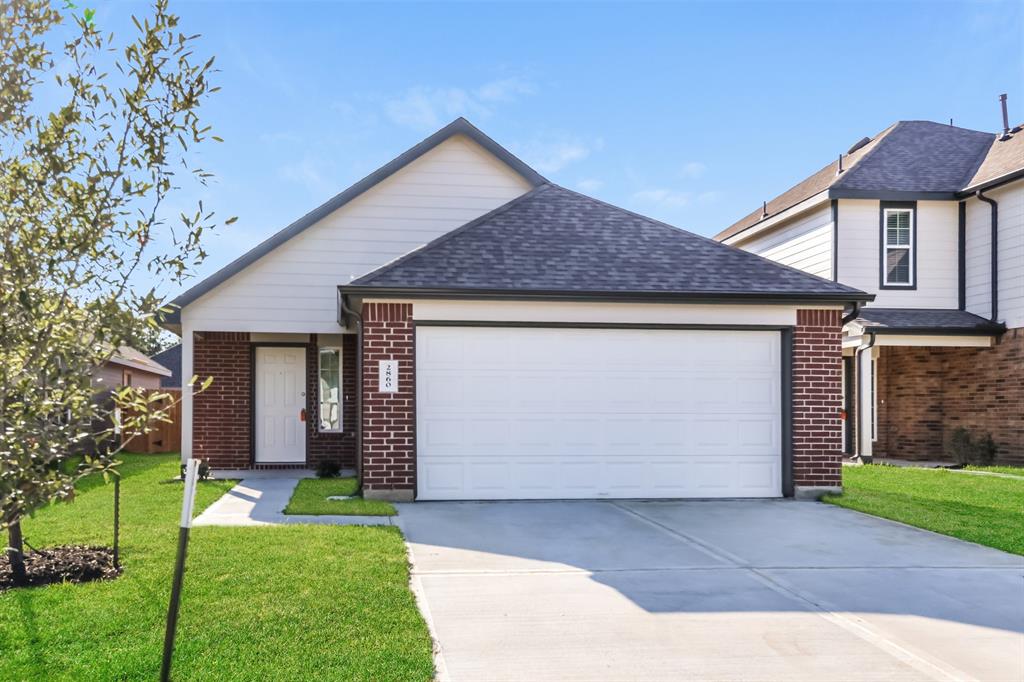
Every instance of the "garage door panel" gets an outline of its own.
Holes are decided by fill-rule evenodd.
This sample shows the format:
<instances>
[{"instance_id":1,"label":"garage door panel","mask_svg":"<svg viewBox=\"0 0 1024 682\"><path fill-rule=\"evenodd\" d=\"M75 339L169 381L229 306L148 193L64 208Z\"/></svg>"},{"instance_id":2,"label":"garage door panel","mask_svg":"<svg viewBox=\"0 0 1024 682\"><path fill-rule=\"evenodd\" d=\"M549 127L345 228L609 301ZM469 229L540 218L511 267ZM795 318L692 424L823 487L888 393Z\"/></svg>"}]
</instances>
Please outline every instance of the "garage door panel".
<instances>
[{"instance_id":1,"label":"garage door panel","mask_svg":"<svg viewBox=\"0 0 1024 682\"><path fill-rule=\"evenodd\" d=\"M781 492L781 417L780 334L769 332L423 327L417 333L418 496L422 499L541 499L545 498L778 496Z\"/></svg>"}]
</instances>

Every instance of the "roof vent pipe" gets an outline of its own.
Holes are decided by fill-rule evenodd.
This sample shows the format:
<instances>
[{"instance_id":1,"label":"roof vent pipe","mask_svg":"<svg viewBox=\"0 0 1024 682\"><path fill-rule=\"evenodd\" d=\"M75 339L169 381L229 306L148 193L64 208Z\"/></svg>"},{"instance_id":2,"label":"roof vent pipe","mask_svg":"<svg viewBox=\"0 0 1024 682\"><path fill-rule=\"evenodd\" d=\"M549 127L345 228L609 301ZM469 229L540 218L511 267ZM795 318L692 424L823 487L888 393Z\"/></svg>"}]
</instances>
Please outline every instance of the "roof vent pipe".
<instances>
[{"instance_id":1,"label":"roof vent pipe","mask_svg":"<svg viewBox=\"0 0 1024 682\"><path fill-rule=\"evenodd\" d=\"M767 206L767 202L765 200L763 203L762 215L762 219L768 216Z\"/></svg>"},{"instance_id":2,"label":"roof vent pipe","mask_svg":"<svg viewBox=\"0 0 1024 682\"><path fill-rule=\"evenodd\" d=\"M843 155L839 153L838 162L837 175L838 175L844 172L843 163Z\"/></svg>"},{"instance_id":3,"label":"roof vent pipe","mask_svg":"<svg viewBox=\"0 0 1024 682\"><path fill-rule=\"evenodd\" d=\"M1010 132L1007 103L1007 94L1003 93L999 97L1001 105L1003 124L1003 134L1000 140L1007 140L1010 136Z\"/></svg>"}]
</instances>

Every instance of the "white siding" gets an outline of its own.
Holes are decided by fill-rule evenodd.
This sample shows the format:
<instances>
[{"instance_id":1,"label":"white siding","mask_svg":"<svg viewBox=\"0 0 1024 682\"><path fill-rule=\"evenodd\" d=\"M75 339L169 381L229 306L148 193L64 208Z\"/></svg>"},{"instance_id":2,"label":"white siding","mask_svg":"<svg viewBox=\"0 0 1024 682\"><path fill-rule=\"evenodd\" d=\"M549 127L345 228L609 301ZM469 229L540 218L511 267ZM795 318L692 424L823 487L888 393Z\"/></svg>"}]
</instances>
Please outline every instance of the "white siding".
<instances>
[{"instance_id":1,"label":"white siding","mask_svg":"<svg viewBox=\"0 0 1024 682\"><path fill-rule=\"evenodd\" d=\"M784 224L767 233L737 244L741 248L781 263L827 279L832 279L832 261L833 241L831 211L831 205L827 204Z\"/></svg>"},{"instance_id":2,"label":"white siding","mask_svg":"<svg viewBox=\"0 0 1024 682\"><path fill-rule=\"evenodd\" d=\"M438 237L530 190L529 184L505 164L463 135L451 138L271 252L183 309L182 321L195 330L325 333L338 332L336 286L346 283Z\"/></svg>"},{"instance_id":3,"label":"white siding","mask_svg":"<svg viewBox=\"0 0 1024 682\"><path fill-rule=\"evenodd\" d=\"M1024 181L1020 181L985 193L989 197L997 201L999 213L998 242L998 283L999 287L998 316L1010 329L1024 327ZM973 198L967 201L966 268L966 310L987 318L991 315L991 254L990 205Z\"/></svg>"},{"instance_id":4,"label":"white siding","mask_svg":"<svg viewBox=\"0 0 1024 682\"><path fill-rule=\"evenodd\" d=\"M843 283L876 295L876 300L869 305L878 307L955 309L958 305L958 203L954 201L917 201L917 219L916 290L879 289L880 262L880 203L876 200L858 200L840 199L838 212L838 245L839 279Z\"/></svg>"}]
</instances>

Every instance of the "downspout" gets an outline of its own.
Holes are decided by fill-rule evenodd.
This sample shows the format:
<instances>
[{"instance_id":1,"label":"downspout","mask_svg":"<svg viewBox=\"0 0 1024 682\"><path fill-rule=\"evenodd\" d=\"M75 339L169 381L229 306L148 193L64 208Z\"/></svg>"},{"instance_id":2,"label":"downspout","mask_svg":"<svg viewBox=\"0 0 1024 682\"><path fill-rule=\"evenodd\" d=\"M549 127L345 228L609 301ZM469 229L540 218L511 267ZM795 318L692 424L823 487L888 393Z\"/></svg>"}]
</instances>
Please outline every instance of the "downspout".
<instances>
[{"instance_id":1,"label":"downspout","mask_svg":"<svg viewBox=\"0 0 1024 682\"><path fill-rule=\"evenodd\" d=\"M860 312L862 305L862 303L858 301L854 301L851 312L842 318L841 323L844 326L856 319Z\"/></svg>"},{"instance_id":2,"label":"downspout","mask_svg":"<svg viewBox=\"0 0 1024 682\"><path fill-rule=\"evenodd\" d=\"M361 314L349 307L347 297L339 292L340 308L343 318L350 318L355 320L357 333L356 365L356 463L357 483L361 489L362 481L362 462L363 458L362 437L362 417L363 375L363 321Z\"/></svg>"},{"instance_id":3,"label":"downspout","mask_svg":"<svg viewBox=\"0 0 1024 682\"><path fill-rule=\"evenodd\" d=\"M983 195L983 190L977 190L976 197L980 200L989 204L991 208L991 269L991 322L998 323L998 251L997 247L998 231L998 204L996 200Z\"/></svg>"},{"instance_id":4,"label":"downspout","mask_svg":"<svg viewBox=\"0 0 1024 682\"><path fill-rule=\"evenodd\" d=\"M865 413L864 406L861 402L861 397L863 393L861 383L862 372L861 369L863 352L870 349L875 345L876 337L875 333L870 333L870 342L865 346L859 347L856 351L856 383L855 400L858 402L855 411L858 416L858 422ZM860 424L855 424L857 458L864 459L860 456L862 440L865 436ZM873 405L870 413L872 422L876 419L874 412L874 407ZM870 458L864 463L870 463Z\"/></svg>"}]
</instances>

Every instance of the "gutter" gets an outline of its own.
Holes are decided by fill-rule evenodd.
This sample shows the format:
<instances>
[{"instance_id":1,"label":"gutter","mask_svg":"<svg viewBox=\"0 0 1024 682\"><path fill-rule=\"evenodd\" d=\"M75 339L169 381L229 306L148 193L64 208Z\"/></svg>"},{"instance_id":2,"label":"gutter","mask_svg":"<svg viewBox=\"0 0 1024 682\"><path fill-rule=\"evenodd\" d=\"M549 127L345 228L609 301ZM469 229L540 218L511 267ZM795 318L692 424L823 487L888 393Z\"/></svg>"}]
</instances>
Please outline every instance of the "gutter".
<instances>
[{"instance_id":1,"label":"gutter","mask_svg":"<svg viewBox=\"0 0 1024 682\"><path fill-rule=\"evenodd\" d=\"M990 222L991 226L991 265L990 269L991 275L991 316L990 320L994 323L998 323L998 250L997 246L998 232L998 202L991 198L983 195L983 190L979 189L975 194L978 199L990 205L991 209L991 218Z\"/></svg>"},{"instance_id":2,"label":"gutter","mask_svg":"<svg viewBox=\"0 0 1024 682\"><path fill-rule=\"evenodd\" d=\"M862 302L858 301L854 301L852 309L850 313L846 315L842 318L841 322L843 326L851 322L858 317L859 314L862 307Z\"/></svg>"},{"instance_id":3,"label":"gutter","mask_svg":"<svg viewBox=\"0 0 1024 682\"><path fill-rule=\"evenodd\" d=\"M356 463L357 483L361 490L362 482L362 463L363 459L362 434L363 371L363 320L361 315L349 306L347 295L340 295L339 298L341 315L355 320L357 332L356 367Z\"/></svg>"}]
</instances>

